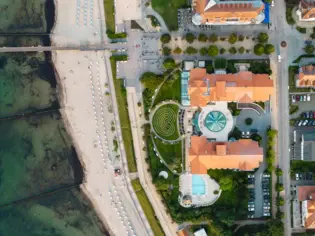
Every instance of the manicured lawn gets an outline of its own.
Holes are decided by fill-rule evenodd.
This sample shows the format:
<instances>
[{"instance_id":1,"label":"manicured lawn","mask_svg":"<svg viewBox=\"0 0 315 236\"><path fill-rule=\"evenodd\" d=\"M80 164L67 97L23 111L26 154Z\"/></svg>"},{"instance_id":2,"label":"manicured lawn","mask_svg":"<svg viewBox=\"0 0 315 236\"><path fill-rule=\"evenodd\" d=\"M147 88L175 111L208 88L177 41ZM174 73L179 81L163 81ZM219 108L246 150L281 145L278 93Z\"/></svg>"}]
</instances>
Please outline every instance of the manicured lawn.
<instances>
[{"instance_id":1,"label":"manicured lawn","mask_svg":"<svg viewBox=\"0 0 315 236\"><path fill-rule=\"evenodd\" d=\"M299 67L297 66L290 66L289 69L289 91L292 92L308 92L311 90L308 88L297 88L295 82L295 76L298 72Z\"/></svg>"},{"instance_id":2,"label":"manicured lawn","mask_svg":"<svg viewBox=\"0 0 315 236\"><path fill-rule=\"evenodd\" d=\"M136 194L138 199L145 214L148 220L154 235L165 235L160 225L158 220L155 215L155 213L149 200L147 196L141 186L141 190L139 190L139 184L140 184L138 179L136 179L132 181L132 185L136 191L135 186L137 189Z\"/></svg>"},{"instance_id":3,"label":"manicured lawn","mask_svg":"<svg viewBox=\"0 0 315 236\"><path fill-rule=\"evenodd\" d=\"M180 102L181 85L181 81L180 78L170 84L166 82L165 82L160 89L154 101L154 106L162 101L167 100L175 100L179 102Z\"/></svg>"},{"instance_id":4,"label":"manicured lawn","mask_svg":"<svg viewBox=\"0 0 315 236\"><path fill-rule=\"evenodd\" d=\"M152 121L153 128L157 135L166 140L176 140L179 136L178 126L177 123L179 107L177 105L171 104L167 104L162 106L155 112L153 116Z\"/></svg>"},{"instance_id":5,"label":"manicured lawn","mask_svg":"<svg viewBox=\"0 0 315 236\"><path fill-rule=\"evenodd\" d=\"M182 160L182 142L180 142L176 144L171 145L169 144L164 144L161 140L157 138L158 139L154 139L154 141L158 150L162 157L169 166L174 170L175 169L179 174L182 170L182 166L181 168Z\"/></svg>"},{"instance_id":6,"label":"manicured lawn","mask_svg":"<svg viewBox=\"0 0 315 236\"><path fill-rule=\"evenodd\" d=\"M127 158L129 172L136 172L137 168L135 158L133 143L130 122L127 107L126 91L123 85L123 80L119 79L116 78L116 61L113 56L112 58L111 56L111 64L113 76L114 83L115 87L116 99L117 100L119 116L121 125L122 135L124 143L125 150Z\"/></svg>"},{"instance_id":7,"label":"manicured lawn","mask_svg":"<svg viewBox=\"0 0 315 236\"><path fill-rule=\"evenodd\" d=\"M115 32L115 25L114 8L114 0L104 0L104 8L105 14L106 26L107 30L109 30L113 32Z\"/></svg>"},{"instance_id":8,"label":"manicured lawn","mask_svg":"<svg viewBox=\"0 0 315 236\"><path fill-rule=\"evenodd\" d=\"M178 12L176 11L180 8L184 8L187 7L187 1L185 0L152 0L152 5L153 9L161 15L169 29L169 30L173 31L178 29L178 20L177 16Z\"/></svg>"},{"instance_id":9,"label":"manicured lawn","mask_svg":"<svg viewBox=\"0 0 315 236\"><path fill-rule=\"evenodd\" d=\"M138 178L136 179L135 179L131 181L133 188L135 192L143 190L142 189L142 187L140 182Z\"/></svg>"}]
</instances>

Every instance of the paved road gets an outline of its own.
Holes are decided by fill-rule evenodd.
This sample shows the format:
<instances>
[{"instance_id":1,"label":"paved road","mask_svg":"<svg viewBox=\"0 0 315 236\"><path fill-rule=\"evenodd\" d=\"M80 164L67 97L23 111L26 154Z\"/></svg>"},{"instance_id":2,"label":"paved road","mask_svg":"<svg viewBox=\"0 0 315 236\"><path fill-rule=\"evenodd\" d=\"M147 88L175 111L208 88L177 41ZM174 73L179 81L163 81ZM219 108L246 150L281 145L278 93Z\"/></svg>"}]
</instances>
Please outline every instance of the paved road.
<instances>
[{"instance_id":1,"label":"paved road","mask_svg":"<svg viewBox=\"0 0 315 236\"><path fill-rule=\"evenodd\" d=\"M93 46L92 45L88 46L76 47L69 46L65 47L52 46L48 46L28 47L4 47L0 48L0 52L33 52L52 51L63 50L67 50L72 51L70 50L90 51L94 51L113 50L126 50L128 46L124 43L112 43L114 44L109 44Z\"/></svg>"}]
</instances>

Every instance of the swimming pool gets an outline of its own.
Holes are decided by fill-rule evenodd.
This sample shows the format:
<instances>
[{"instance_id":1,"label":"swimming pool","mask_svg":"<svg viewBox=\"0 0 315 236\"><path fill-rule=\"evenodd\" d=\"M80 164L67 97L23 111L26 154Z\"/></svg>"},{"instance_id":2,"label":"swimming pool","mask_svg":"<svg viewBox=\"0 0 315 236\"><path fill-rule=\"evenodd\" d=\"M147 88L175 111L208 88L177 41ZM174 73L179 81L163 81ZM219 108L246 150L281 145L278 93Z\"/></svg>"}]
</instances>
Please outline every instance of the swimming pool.
<instances>
[{"instance_id":1,"label":"swimming pool","mask_svg":"<svg viewBox=\"0 0 315 236\"><path fill-rule=\"evenodd\" d=\"M192 175L192 194L195 195L204 195L205 193L205 182L201 176L197 175Z\"/></svg>"}]
</instances>

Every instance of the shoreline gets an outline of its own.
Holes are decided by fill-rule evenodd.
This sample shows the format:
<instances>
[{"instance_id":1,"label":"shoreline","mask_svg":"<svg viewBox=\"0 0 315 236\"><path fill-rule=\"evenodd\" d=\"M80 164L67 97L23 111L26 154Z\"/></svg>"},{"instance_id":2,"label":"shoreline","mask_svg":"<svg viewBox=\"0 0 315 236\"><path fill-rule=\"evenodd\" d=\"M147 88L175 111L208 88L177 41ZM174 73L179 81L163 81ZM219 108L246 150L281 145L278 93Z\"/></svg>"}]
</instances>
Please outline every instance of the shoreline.
<instances>
[{"instance_id":1,"label":"shoreline","mask_svg":"<svg viewBox=\"0 0 315 236\"><path fill-rule=\"evenodd\" d=\"M56 83L56 88L57 100L59 101L60 111L61 116L65 127L70 138L79 163L81 167L81 171L83 174L82 178L82 182L80 185L81 194L83 194L85 198L89 201L102 225L103 226L102 231L105 235L114 235L106 220L103 216L98 208L96 203L93 197L86 187L87 179L87 170L85 161L83 157L84 156L77 141L76 142L74 133L68 117L65 111L67 109L66 104L67 99L66 90L66 86L62 82L57 69L55 65L56 52L50 52L50 63L53 69L54 74ZM47 32L53 33L55 29L58 22L58 0L53 0L54 10L54 21L49 30L48 21L46 14L47 28ZM55 40L52 37L48 36L50 45L56 44ZM49 5L46 0L46 8L48 4Z\"/></svg>"}]
</instances>

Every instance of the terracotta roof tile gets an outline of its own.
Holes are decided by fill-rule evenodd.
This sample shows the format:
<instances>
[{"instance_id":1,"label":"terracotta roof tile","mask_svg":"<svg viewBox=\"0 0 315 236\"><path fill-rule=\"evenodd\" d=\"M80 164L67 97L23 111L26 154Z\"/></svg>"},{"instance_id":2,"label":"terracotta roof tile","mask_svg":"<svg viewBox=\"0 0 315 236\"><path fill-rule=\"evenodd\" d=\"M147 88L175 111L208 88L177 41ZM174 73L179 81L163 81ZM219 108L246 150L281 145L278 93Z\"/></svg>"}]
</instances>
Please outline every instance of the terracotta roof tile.
<instances>
[{"instance_id":1,"label":"terracotta roof tile","mask_svg":"<svg viewBox=\"0 0 315 236\"><path fill-rule=\"evenodd\" d=\"M240 101L241 99L249 101L264 101L269 100L270 95L273 93L273 81L269 79L269 74L253 74L250 72L242 72L235 74L207 74L205 69L201 68L195 68L190 71L190 77L188 89L188 93L190 97L191 102L191 106L205 106L208 102L215 101Z\"/></svg>"},{"instance_id":2,"label":"terracotta roof tile","mask_svg":"<svg viewBox=\"0 0 315 236\"><path fill-rule=\"evenodd\" d=\"M248 139L241 139L235 142L208 142L205 136L197 137L199 136L191 136L191 147L189 151L189 157L191 169L191 174L202 174L207 173L207 169L233 169L248 170L252 170L258 167L260 163L263 159L263 149L259 147L258 142Z\"/></svg>"},{"instance_id":3,"label":"terracotta roof tile","mask_svg":"<svg viewBox=\"0 0 315 236\"><path fill-rule=\"evenodd\" d=\"M315 78L315 66L311 65L307 65L307 66L300 67L300 70L296 77L295 77L297 81L297 85L300 86L313 86L315 83L314 84Z\"/></svg>"}]
</instances>

